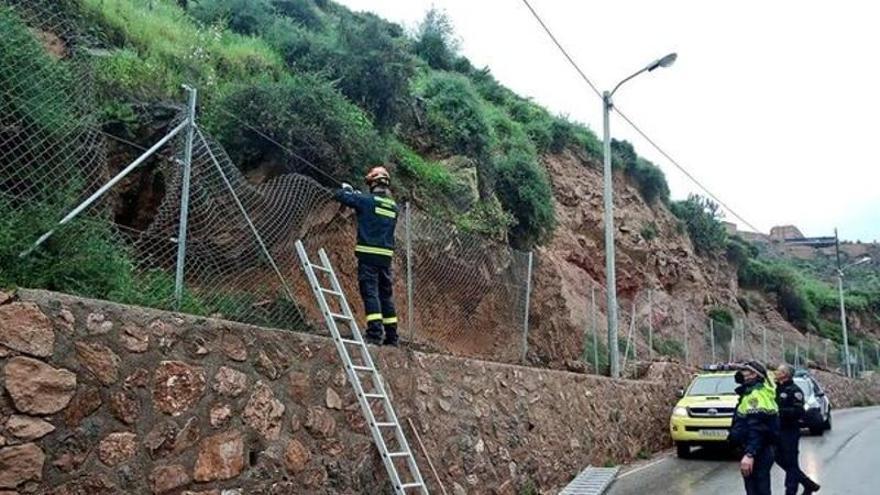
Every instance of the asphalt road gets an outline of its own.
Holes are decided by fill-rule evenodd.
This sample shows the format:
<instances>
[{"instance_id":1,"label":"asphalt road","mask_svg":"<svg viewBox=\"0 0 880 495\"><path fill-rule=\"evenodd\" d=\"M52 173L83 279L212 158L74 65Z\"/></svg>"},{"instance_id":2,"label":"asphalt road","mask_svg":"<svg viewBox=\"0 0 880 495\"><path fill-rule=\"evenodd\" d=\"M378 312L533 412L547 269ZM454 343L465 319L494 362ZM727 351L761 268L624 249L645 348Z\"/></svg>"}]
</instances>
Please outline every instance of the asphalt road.
<instances>
[{"instance_id":1,"label":"asphalt road","mask_svg":"<svg viewBox=\"0 0 880 495\"><path fill-rule=\"evenodd\" d=\"M817 495L880 495L880 407L833 411L833 429L821 437L802 436L800 447L800 468L823 487ZM694 449L693 459L685 460L678 459L673 452L667 452L649 461L642 462L625 468L607 493L613 495L673 494L680 495L744 494L742 479L739 473L738 457L727 452L699 450ZM783 482L784 473L778 466L773 466L773 493L784 494Z\"/></svg>"}]
</instances>

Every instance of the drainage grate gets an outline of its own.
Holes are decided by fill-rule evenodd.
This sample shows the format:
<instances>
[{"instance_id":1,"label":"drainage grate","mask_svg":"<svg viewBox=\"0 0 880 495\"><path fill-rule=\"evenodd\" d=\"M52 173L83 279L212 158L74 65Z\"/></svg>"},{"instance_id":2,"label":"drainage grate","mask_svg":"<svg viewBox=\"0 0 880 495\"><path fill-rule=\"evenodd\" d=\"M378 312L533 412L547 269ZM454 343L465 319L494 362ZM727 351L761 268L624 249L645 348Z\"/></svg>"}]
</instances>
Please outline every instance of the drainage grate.
<instances>
[{"instance_id":1,"label":"drainage grate","mask_svg":"<svg viewBox=\"0 0 880 495\"><path fill-rule=\"evenodd\" d=\"M570 483L561 491L559 495L602 495L614 480L619 470L619 467L607 468L598 468L590 466L584 470Z\"/></svg>"}]
</instances>

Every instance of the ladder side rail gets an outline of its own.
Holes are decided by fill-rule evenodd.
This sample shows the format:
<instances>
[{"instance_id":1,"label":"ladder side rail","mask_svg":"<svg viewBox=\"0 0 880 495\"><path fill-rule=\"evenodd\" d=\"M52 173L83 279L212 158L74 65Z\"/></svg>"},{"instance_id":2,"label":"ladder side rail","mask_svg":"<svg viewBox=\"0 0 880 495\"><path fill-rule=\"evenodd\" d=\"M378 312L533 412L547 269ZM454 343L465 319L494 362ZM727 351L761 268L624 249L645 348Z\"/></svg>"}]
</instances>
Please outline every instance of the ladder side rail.
<instances>
[{"instance_id":1,"label":"ladder side rail","mask_svg":"<svg viewBox=\"0 0 880 495\"><path fill-rule=\"evenodd\" d=\"M379 450L384 464L392 482L395 493L403 495L402 483L397 468L389 454L386 442L380 430L376 425L377 421L367 398L364 393L360 378L352 367L350 358L336 326L336 322L331 316L322 292L301 241L297 241L296 247L314 292L322 306L326 320L331 329L338 351L343 357L346 373L355 390L363 414L368 421L374 442ZM331 288L335 291L342 293L342 289L324 249L319 249L319 256L331 279ZM362 356L367 358L367 366L376 369L368 350L360 337L356 322L352 316L349 321L355 336L355 340L361 341ZM393 409L384 404L390 400L383 386L375 391L383 395L383 408L387 411ZM352 312L345 298L340 298L343 314L350 317ZM381 380L376 380L377 371L371 373L374 383L381 385ZM392 421L400 428L395 416L391 416ZM415 479L420 480L418 474Z\"/></svg>"}]
</instances>

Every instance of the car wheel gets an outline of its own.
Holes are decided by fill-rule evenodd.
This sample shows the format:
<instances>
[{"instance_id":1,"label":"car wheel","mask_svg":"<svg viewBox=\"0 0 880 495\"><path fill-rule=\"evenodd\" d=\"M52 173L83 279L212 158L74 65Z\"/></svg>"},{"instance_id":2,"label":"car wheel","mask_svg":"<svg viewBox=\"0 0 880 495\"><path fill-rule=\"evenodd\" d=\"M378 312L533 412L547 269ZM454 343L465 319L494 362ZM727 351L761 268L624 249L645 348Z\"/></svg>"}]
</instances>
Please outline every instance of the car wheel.
<instances>
[{"instance_id":1,"label":"car wheel","mask_svg":"<svg viewBox=\"0 0 880 495\"><path fill-rule=\"evenodd\" d=\"M822 436L824 433L825 429L824 424L817 427L810 427L809 430L811 435L818 436Z\"/></svg>"},{"instance_id":2,"label":"car wheel","mask_svg":"<svg viewBox=\"0 0 880 495\"><path fill-rule=\"evenodd\" d=\"M828 415L823 425L824 429L828 431L832 430L832 421L831 412L829 409Z\"/></svg>"},{"instance_id":3,"label":"car wheel","mask_svg":"<svg viewBox=\"0 0 880 495\"><path fill-rule=\"evenodd\" d=\"M676 450L678 458L686 459L690 457L691 449L690 445L685 442L676 442Z\"/></svg>"}]
</instances>

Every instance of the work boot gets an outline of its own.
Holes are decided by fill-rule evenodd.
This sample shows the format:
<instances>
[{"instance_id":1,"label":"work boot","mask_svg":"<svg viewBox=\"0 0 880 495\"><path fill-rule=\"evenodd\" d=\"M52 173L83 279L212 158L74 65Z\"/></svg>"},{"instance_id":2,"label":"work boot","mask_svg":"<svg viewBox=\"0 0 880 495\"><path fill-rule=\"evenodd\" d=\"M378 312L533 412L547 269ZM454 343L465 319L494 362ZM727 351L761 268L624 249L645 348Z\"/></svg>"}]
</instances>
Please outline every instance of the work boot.
<instances>
[{"instance_id":1,"label":"work boot","mask_svg":"<svg viewBox=\"0 0 880 495\"><path fill-rule=\"evenodd\" d=\"M389 327L385 329L385 334L384 345L388 346L399 347L399 338L396 327Z\"/></svg>"},{"instance_id":2,"label":"work boot","mask_svg":"<svg viewBox=\"0 0 880 495\"><path fill-rule=\"evenodd\" d=\"M383 341L383 331L382 327L371 326L367 328L365 335L365 340L367 344L377 345L381 345Z\"/></svg>"},{"instance_id":3,"label":"work boot","mask_svg":"<svg viewBox=\"0 0 880 495\"><path fill-rule=\"evenodd\" d=\"M810 480L805 486L804 490L803 495L811 495L815 492L817 492L820 490L821 486L815 482Z\"/></svg>"}]
</instances>

